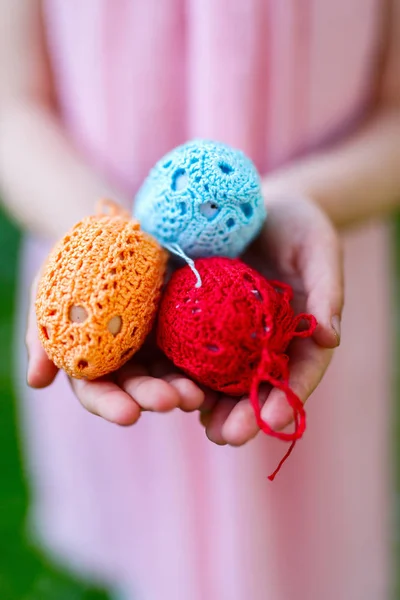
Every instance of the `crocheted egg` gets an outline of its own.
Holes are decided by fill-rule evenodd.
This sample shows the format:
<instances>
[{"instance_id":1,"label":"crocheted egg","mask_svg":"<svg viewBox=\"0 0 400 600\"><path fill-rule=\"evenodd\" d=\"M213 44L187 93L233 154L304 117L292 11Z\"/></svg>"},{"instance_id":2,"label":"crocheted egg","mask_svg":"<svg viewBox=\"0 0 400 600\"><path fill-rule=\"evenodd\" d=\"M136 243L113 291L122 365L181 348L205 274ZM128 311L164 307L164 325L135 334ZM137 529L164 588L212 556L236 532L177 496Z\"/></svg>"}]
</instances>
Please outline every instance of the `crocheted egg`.
<instances>
[{"instance_id":1,"label":"crocheted egg","mask_svg":"<svg viewBox=\"0 0 400 600\"><path fill-rule=\"evenodd\" d=\"M246 247L258 234L266 217L266 212L261 191L260 179L256 169L251 160L240 151L218 142L199 140L195 140L180 146L169 153L157 163L150 173L136 197L134 205L134 214L145 230L157 238L162 245L178 255L183 253L192 258L214 256L236 257L241 254Z\"/></svg>"},{"instance_id":2,"label":"crocheted egg","mask_svg":"<svg viewBox=\"0 0 400 600\"><path fill-rule=\"evenodd\" d=\"M195 260L195 264L202 278L202 286L195 289L193 273L187 266L175 272L167 286L161 302L158 323L158 343L167 356L180 368L202 384L229 395L240 396L249 392L255 374L266 351L272 355L282 355L293 337L306 334L296 331L301 319L313 321L313 317L306 315L295 316L290 303L292 294L289 286L269 281L238 259L211 258Z\"/></svg>"},{"instance_id":3,"label":"crocheted egg","mask_svg":"<svg viewBox=\"0 0 400 600\"><path fill-rule=\"evenodd\" d=\"M194 264L202 279L202 287L195 288L195 277L188 266L175 272L167 286L160 307L157 330L158 345L174 364L196 381L210 388L231 396L241 396L249 393L259 428L269 435L293 442L301 437L305 429L305 412L301 402L289 387L288 359L285 352L293 337L306 337L311 335L317 325L313 315L300 314L296 316L290 304L293 290L283 283L269 281L238 259L219 258L197 259ZM267 382L284 391L294 413L295 433L275 432L261 419L258 391L261 382ZM308 322L307 329L298 330L301 322Z\"/></svg>"},{"instance_id":4,"label":"crocheted egg","mask_svg":"<svg viewBox=\"0 0 400 600\"><path fill-rule=\"evenodd\" d=\"M75 378L94 379L118 369L141 347L152 326L158 305L166 264L166 254L155 240L140 230L138 223L132 221L128 215L118 214L89 216L76 225L56 246L48 258L39 282L36 301L36 313L40 339L50 359L59 367Z\"/></svg>"}]
</instances>

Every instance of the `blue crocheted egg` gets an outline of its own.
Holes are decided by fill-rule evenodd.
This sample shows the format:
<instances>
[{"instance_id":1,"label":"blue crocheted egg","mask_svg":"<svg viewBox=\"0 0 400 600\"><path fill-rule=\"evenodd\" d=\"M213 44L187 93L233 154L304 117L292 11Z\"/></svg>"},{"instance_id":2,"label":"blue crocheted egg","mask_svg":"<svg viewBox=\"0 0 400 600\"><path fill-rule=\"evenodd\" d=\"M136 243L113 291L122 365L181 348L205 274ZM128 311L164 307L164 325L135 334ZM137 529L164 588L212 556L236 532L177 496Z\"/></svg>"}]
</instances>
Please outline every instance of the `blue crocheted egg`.
<instances>
[{"instance_id":1,"label":"blue crocheted egg","mask_svg":"<svg viewBox=\"0 0 400 600\"><path fill-rule=\"evenodd\" d=\"M183 253L192 258L215 256L235 257L241 254L249 243L257 236L266 217L266 213L261 192L260 178L252 161L240 151L223 144L211 141L195 140L178 147L169 153L154 166L137 195L134 205L134 217L139 220L143 229L154 236L162 245L176 253Z\"/></svg>"}]
</instances>

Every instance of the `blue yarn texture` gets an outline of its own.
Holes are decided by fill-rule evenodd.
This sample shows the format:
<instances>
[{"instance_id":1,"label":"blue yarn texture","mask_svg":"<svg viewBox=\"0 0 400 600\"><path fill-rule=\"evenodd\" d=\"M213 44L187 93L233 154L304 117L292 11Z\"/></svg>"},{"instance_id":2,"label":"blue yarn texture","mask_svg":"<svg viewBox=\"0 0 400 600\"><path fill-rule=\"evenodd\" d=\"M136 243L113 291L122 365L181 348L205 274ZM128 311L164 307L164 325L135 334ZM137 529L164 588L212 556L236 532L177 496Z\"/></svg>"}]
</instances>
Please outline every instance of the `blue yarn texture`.
<instances>
[{"instance_id":1,"label":"blue yarn texture","mask_svg":"<svg viewBox=\"0 0 400 600\"><path fill-rule=\"evenodd\" d=\"M178 246L190 258L217 256L235 257L240 255L251 241L258 235L266 217L259 175L252 161L242 152L219 142L203 140L194 140L176 148L163 157L151 171L138 193L134 203L133 216L140 222L143 229L154 236L162 246Z\"/></svg>"}]
</instances>

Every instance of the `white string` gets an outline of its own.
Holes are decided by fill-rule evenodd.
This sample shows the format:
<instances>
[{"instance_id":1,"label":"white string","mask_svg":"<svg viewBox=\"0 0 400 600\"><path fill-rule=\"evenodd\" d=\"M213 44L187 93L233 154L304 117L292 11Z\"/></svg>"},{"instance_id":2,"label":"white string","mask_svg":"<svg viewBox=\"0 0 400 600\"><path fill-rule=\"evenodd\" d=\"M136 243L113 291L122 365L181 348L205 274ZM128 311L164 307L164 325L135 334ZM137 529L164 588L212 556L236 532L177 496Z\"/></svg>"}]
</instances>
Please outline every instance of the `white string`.
<instances>
[{"instance_id":1,"label":"white string","mask_svg":"<svg viewBox=\"0 0 400 600\"><path fill-rule=\"evenodd\" d=\"M178 256L184 260L188 265L194 274L196 278L196 283L195 287L198 288L202 286L202 281L199 273L195 266L195 264L193 260L185 254L178 244L175 243L171 244L165 244L165 248L170 252Z\"/></svg>"}]
</instances>

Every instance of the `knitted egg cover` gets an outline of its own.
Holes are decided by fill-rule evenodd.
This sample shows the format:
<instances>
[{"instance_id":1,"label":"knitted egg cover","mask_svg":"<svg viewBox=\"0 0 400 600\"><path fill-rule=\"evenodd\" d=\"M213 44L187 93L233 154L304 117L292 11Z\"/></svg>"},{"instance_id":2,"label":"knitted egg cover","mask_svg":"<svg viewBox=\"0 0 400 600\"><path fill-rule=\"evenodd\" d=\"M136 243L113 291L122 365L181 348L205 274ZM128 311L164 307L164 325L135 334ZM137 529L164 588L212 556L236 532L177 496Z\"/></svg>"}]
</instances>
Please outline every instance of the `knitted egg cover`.
<instances>
[{"instance_id":1,"label":"knitted egg cover","mask_svg":"<svg viewBox=\"0 0 400 600\"><path fill-rule=\"evenodd\" d=\"M139 225L110 204L112 214L87 217L76 225L56 246L49 256L39 281L35 306L40 340L50 359L72 377L94 379L118 369L140 348L152 327L158 306L167 258L166 254L153 238L140 230ZM71 307L77 307L87 315L83 322L76 322L71 319ZM110 332L110 321L119 317L120 330L115 333Z\"/></svg>"},{"instance_id":2,"label":"knitted egg cover","mask_svg":"<svg viewBox=\"0 0 400 600\"><path fill-rule=\"evenodd\" d=\"M218 142L203 140L194 140L176 148L159 161L151 171L137 195L134 205L134 215L140 222L143 228L157 238L161 244L174 252L176 246L190 258L215 256L235 257L240 255L246 247L258 234L266 217L259 176L251 160L240 151Z\"/></svg>"},{"instance_id":3,"label":"knitted egg cover","mask_svg":"<svg viewBox=\"0 0 400 600\"><path fill-rule=\"evenodd\" d=\"M195 265L202 279L202 286L196 289L193 273L188 266L175 272L167 286L161 302L158 320L157 337L159 346L174 363L196 381L210 388L232 396L250 395L250 400L260 429L270 435L293 443L284 459L290 454L296 440L302 436L306 425L304 408L300 400L289 387L288 357L285 352L292 338L311 336L316 326L316 319L311 315L305 314L295 315L290 303L292 299L292 289L287 285L266 279L241 261L223 258L196 259ZM261 382L267 382L283 391L294 412L295 429L294 433L276 432L262 419L258 393ZM306 322L308 327L298 330L301 322ZM269 479L273 479L283 462Z\"/></svg>"}]
</instances>

